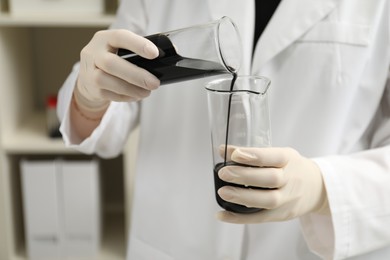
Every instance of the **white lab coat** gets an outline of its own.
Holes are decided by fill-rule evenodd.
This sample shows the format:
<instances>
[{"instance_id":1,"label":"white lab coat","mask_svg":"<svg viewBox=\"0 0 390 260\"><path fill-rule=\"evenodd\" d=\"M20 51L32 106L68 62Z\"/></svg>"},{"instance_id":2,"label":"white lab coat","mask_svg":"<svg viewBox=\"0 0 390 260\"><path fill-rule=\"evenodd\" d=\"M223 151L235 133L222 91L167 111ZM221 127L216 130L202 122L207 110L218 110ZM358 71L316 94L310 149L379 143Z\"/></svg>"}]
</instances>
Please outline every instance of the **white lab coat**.
<instances>
[{"instance_id":1,"label":"white lab coat","mask_svg":"<svg viewBox=\"0 0 390 260\"><path fill-rule=\"evenodd\" d=\"M341 259L345 258L371 260L390 259L390 88L386 85L390 59L389 0L283 0L279 6L256 47L252 67L251 62L254 25L253 1L221 0L122 0L115 28L126 28L143 35L169 30L205 22L227 15L236 22L241 33L244 49L241 74L259 74L272 79L269 98L273 140L273 146L291 146L306 156L315 159L323 173L329 200L332 216L326 217L313 214L292 221L254 225L237 225L218 222L213 215L219 210L214 198L210 139L205 92L201 80L162 86L141 103L112 103L98 128L80 145L72 134L68 110L78 67L76 66L60 92L59 115L62 120L61 130L68 145L87 153L96 153L102 156L114 156L120 153L130 131L138 122L141 127L133 212L129 243L128 259L189 260L243 259L250 260L318 259L318 255L327 259Z\"/></svg>"}]
</instances>

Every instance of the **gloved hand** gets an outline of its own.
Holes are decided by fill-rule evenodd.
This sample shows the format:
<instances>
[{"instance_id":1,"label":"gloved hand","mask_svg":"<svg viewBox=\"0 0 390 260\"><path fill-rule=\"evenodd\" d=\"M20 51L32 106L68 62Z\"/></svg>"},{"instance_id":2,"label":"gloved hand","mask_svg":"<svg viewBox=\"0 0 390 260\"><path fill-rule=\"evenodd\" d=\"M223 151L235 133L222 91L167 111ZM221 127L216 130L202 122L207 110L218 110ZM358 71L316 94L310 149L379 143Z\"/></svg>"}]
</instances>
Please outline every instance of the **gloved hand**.
<instances>
[{"instance_id":1,"label":"gloved hand","mask_svg":"<svg viewBox=\"0 0 390 260\"><path fill-rule=\"evenodd\" d=\"M106 30L97 32L88 44L82 50L80 56L80 70L75 91L76 104L87 110L94 111L106 107L110 101L136 101L149 96L150 92L155 89L160 85L160 81L152 74L147 71L132 64L116 55L117 48L125 48L145 58L152 59L158 57L158 49L152 42L127 30Z\"/></svg>"},{"instance_id":2,"label":"gloved hand","mask_svg":"<svg viewBox=\"0 0 390 260\"><path fill-rule=\"evenodd\" d=\"M255 223L281 221L292 219L313 212L324 214L330 214L328 204L326 192L320 170L316 164L311 160L302 156L296 151L290 148L261 148L229 147L228 152L228 160L254 167L236 166L227 166L221 169L218 174L221 179L228 182L251 186L267 188L272 189L250 189L227 186L221 188L217 191L223 200L251 207L264 208L260 212L249 214L239 214L226 211L222 211L217 214L217 218L225 222L238 223Z\"/></svg>"}]
</instances>

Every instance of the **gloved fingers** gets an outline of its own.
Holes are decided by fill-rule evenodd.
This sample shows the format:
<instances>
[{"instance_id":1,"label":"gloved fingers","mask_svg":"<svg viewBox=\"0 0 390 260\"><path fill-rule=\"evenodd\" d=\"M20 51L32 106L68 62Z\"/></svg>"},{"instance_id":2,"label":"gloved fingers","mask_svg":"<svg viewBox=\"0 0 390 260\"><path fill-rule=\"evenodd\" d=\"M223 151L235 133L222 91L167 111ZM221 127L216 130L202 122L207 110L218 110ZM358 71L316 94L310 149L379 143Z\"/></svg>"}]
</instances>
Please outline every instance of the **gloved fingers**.
<instances>
[{"instance_id":1,"label":"gloved fingers","mask_svg":"<svg viewBox=\"0 0 390 260\"><path fill-rule=\"evenodd\" d=\"M96 57L95 66L106 73L114 76L124 80L132 84L148 90L153 90L157 88L160 84L160 80L155 76L151 73L146 70L134 65L114 54L108 52Z\"/></svg>"},{"instance_id":2,"label":"gloved fingers","mask_svg":"<svg viewBox=\"0 0 390 260\"><path fill-rule=\"evenodd\" d=\"M147 97L150 95L151 91L146 90L130 84L126 84L122 85L114 86L113 85L108 89L101 89L101 93L102 97L108 100L112 101L123 102L138 101Z\"/></svg>"},{"instance_id":3,"label":"gloved fingers","mask_svg":"<svg viewBox=\"0 0 390 260\"><path fill-rule=\"evenodd\" d=\"M93 91L94 95L97 100L101 99L113 101L134 101L139 100L146 97L150 95L150 90L144 89L129 83L119 78L109 74L97 68L91 73L89 73L88 80L83 80L93 87ZM79 89L86 93L84 95L91 97L92 92L90 87L90 89L83 87L84 86L81 82L79 85L78 83ZM82 78L79 76L79 80Z\"/></svg>"},{"instance_id":4,"label":"gloved fingers","mask_svg":"<svg viewBox=\"0 0 390 260\"><path fill-rule=\"evenodd\" d=\"M108 40L108 45L112 47L114 51L118 48L123 48L131 51L145 58L152 59L158 57L159 53L158 49L155 44L154 44L149 40L128 30L120 29L116 30L103 31L110 34L108 37L104 35L103 37L107 37Z\"/></svg>"},{"instance_id":5,"label":"gloved fingers","mask_svg":"<svg viewBox=\"0 0 390 260\"><path fill-rule=\"evenodd\" d=\"M137 86L132 85L126 82L118 80L119 81L109 85L111 87L106 89L104 87L100 89L100 95L106 100L114 101L119 102L125 102L138 101L150 95L151 91L140 88ZM115 83L119 83L116 86Z\"/></svg>"},{"instance_id":6,"label":"gloved fingers","mask_svg":"<svg viewBox=\"0 0 390 260\"><path fill-rule=\"evenodd\" d=\"M218 171L218 175L220 179L227 182L239 184L248 186L266 188L278 188L284 186L287 182L288 179L282 168L255 167L237 166L227 166Z\"/></svg>"},{"instance_id":7,"label":"gloved fingers","mask_svg":"<svg viewBox=\"0 0 390 260\"><path fill-rule=\"evenodd\" d=\"M286 205L276 209L269 209L271 210L264 209L258 212L249 214L241 214L228 211L222 211L218 212L216 216L218 220L225 222L237 224L252 224L270 222L278 222L283 221L290 220L299 216L298 212L294 211L295 210L290 208Z\"/></svg>"},{"instance_id":8,"label":"gloved fingers","mask_svg":"<svg viewBox=\"0 0 390 260\"><path fill-rule=\"evenodd\" d=\"M269 209L274 209L279 207L285 203L284 197L279 189L260 189L244 188L229 186L224 186L218 190L218 195L225 201L243 205L247 207L251 207Z\"/></svg>"},{"instance_id":9,"label":"gloved fingers","mask_svg":"<svg viewBox=\"0 0 390 260\"><path fill-rule=\"evenodd\" d=\"M226 158L227 156L226 160L228 161L231 161L231 155L234 151L234 150L238 148L237 146L229 145L226 146L225 144L223 144L219 146L219 153L222 159L223 157L224 159L225 153L225 146L227 149L226 152Z\"/></svg>"},{"instance_id":10,"label":"gloved fingers","mask_svg":"<svg viewBox=\"0 0 390 260\"><path fill-rule=\"evenodd\" d=\"M288 162L289 156L288 152L292 149L273 147L260 148L254 147L239 147L234 150L231 155L231 159L238 163L255 166L262 167L275 167L280 168L286 166Z\"/></svg>"},{"instance_id":11,"label":"gloved fingers","mask_svg":"<svg viewBox=\"0 0 390 260\"><path fill-rule=\"evenodd\" d=\"M321 214L331 214L327 205L327 196L320 169L313 161L301 156L297 151L290 148L248 148L240 147L231 152L231 159L236 162L242 164L258 164L258 166L267 166L260 170L275 169L279 169L282 173L282 179L286 178L287 182L283 185L270 190L263 189L241 188L229 186L225 186L219 189L218 193L223 200L234 203L250 207L260 208L265 209L258 213L243 215L225 212L219 214L219 218L224 221L235 223L257 223L288 220L300 216L313 212L321 212ZM226 169L221 168L221 179L237 182L247 185L263 182L258 176L254 177L258 172L250 172L253 168L244 170L245 167L235 166L226 166ZM276 172L275 176L280 175Z\"/></svg>"}]
</instances>

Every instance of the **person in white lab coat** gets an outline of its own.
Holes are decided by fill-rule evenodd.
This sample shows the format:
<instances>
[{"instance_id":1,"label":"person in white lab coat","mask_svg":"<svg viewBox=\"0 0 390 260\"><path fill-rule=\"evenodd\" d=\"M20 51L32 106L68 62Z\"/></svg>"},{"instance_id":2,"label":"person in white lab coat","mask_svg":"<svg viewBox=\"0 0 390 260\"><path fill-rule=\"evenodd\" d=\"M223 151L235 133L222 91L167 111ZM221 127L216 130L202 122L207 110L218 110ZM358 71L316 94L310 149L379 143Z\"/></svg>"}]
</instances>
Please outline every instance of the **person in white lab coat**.
<instances>
[{"instance_id":1,"label":"person in white lab coat","mask_svg":"<svg viewBox=\"0 0 390 260\"><path fill-rule=\"evenodd\" d=\"M128 253L128 259L233 260L356 259L372 260L390 259L390 88L387 84L390 60L390 8L388 0L282 0L254 48L253 43L255 18L254 1L214 0L121 0L116 20L109 30L97 33L81 53L80 64L76 65L60 91L58 113L62 123L61 130L66 144L86 153L95 153L103 157L112 157L120 154L131 130L140 125L140 137ZM187 81L159 87L159 80L149 73L115 56L116 48L127 48L147 58L155 58L158 52L155 46L139 35L146 35L203 23L223 17L231 17L241 33L243 45L243 62L240 74L264 75L272 80L269 96L273 148L251 149L239 148L231 154L231 159L259 166L268 166L248 173L245 167L230 168L233 175L226 171L220 171L220 177L230 181L275 189L264 192L224 188L219 192L224 199L250 206L268 208L259 213L243 215L221 212L214 199L211 146L204 86L197 81Z\"/></svg>"}]
</instances>

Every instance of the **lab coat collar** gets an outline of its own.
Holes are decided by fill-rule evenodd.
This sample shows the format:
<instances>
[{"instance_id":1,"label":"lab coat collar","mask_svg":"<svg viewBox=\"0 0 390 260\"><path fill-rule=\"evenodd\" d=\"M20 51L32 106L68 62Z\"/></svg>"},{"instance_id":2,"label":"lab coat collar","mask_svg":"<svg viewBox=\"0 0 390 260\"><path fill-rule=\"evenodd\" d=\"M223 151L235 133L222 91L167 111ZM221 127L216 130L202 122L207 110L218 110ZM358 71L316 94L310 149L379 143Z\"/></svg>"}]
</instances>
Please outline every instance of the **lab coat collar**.
<instances>
[{"instance_id":1,"label":"lab coat collar","mask_svg":"<svg viewBox=\"0 0 390 260\"><path fill-rule=\"evenodd\" d=\"M319 1L307 0L282 0L259 40L255 50L253 65L254 68L262 68L262 66L290 45L307 31L315 24L325 17L338 5L341 0L323 0Z\"/></svg>"}]
</instances>

